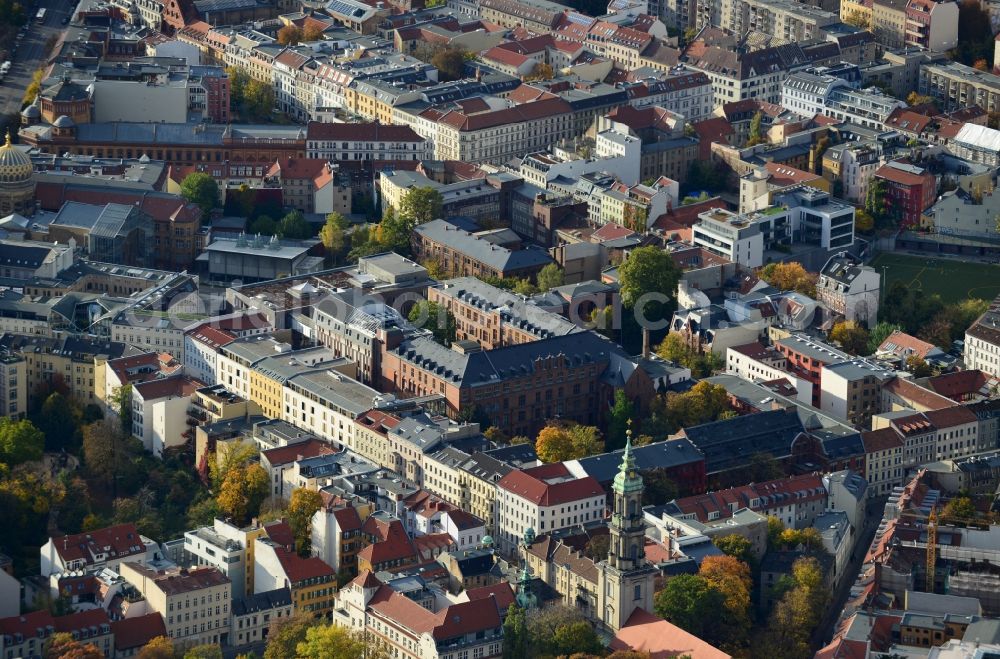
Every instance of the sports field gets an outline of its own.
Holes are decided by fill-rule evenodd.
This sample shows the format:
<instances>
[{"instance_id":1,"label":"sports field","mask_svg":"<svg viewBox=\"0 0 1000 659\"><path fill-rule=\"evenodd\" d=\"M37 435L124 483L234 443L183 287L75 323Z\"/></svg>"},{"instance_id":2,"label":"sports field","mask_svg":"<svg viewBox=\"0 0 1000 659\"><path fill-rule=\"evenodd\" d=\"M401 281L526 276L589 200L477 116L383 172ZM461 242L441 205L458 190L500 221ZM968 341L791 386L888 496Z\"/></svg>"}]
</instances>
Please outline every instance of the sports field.
<instances>
[{"instance_id":1,"label":"sports field","mask_svg":"<svg viewBox=\"0 0 1000 659\"><path fill-rule=\"evenodd\" d=\"M910 287L930 294L937 293L947 303L960 301L971 297L992 300L1000 293L1000 266L948 258L938 258L892 253L881 253L872 261L872 266L882 275L884 265L886 281L884 291L895 281L901 281Z\"/></svg>"}]
</instances>

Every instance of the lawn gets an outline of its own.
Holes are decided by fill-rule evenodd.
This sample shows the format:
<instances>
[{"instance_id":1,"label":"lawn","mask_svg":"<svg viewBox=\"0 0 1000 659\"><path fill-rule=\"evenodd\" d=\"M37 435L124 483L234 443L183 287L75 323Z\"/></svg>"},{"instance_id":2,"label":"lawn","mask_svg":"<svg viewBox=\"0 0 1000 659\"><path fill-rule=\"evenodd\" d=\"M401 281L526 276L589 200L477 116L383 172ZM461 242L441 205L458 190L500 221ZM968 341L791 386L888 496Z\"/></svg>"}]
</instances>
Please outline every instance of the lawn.
<instances>
[{"instance_id":1,"label":"lawn","mask_svg":"<svg viewBox=\"0 0 1000 659\"><path fill-rule=\"evenodd\" d=\"M885 270L884 291L895 281L899 280L911 287L931 294L938 293L945 303L951 303L974 297L992 301L1000 292L1000 266L975 262L891 253L881 253L873 260L872 265L880 275Z\"/></svg>"}]
</instances>

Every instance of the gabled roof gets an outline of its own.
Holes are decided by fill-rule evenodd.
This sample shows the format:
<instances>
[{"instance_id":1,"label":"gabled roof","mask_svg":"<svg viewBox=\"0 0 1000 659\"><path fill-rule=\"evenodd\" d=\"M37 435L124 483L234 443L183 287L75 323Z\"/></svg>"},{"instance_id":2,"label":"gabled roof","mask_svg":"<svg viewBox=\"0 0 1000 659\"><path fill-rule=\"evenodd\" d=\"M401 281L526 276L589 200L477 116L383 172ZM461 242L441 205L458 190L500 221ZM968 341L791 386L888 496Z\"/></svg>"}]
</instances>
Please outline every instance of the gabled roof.
<instances>
[{"instance_id":1,"label":"gabled roof","mask_svg":"<svg viewBox=\"0 0 1000 659\"><path fill-rule=\"evenodd\" d=\"M273 467L288 464L303 458L308 458L336 453L329 444L313 437L304 441L295 443L261 452L261 456Z\"/></svg>"},{"instance_id":2,"label":"gabled roof","mask_svg":"<svg viewBox=\"0 0 1000 659\"><path fill-rule=\"evenodd\" d=\"M597 480L590 476L574 478L569 470L560 462L522 470L514 470L505 475L497 484L498 488L508 491L537 505L547 507L605 495L605 491Z\"/></svg>"},{"instance_id":3,"label":"gabled roof","mask_svg":"<svg viewBox=\"0 0 1000 659\"><path fill-rule=\"evenodd\" d=\"M145 553L146 549L143 538L131 522L82 533L51 538L52 545L64 563L81 559L88 565L95 563L95 556L100 554L114 560Z\"/></svg>"},{"instance_id":4,"label":"gabled roof","mask_svg":"<svg viewBox=\"0 0 1000 659\"><path fill-rule=\"evenodd\" d=\"M671 623L640 608L636 608L612 640L609 646L611 650L631 650L648 653L651 659L669 659L683 655L696 659L731 659L729 655Z\"/></svg>"},{"instance_id":5,"label":"gabled roof","mask_svg":"<svg viewBox=\"0 0 1000 659\"><path fill-rule=\"evenodd\" d=\"M115 645L116 651L141 648L154 638L168 635L162 616L155 612L141 616L112 621L110 625L115 638Z\"/></svg>"}]
</instances>

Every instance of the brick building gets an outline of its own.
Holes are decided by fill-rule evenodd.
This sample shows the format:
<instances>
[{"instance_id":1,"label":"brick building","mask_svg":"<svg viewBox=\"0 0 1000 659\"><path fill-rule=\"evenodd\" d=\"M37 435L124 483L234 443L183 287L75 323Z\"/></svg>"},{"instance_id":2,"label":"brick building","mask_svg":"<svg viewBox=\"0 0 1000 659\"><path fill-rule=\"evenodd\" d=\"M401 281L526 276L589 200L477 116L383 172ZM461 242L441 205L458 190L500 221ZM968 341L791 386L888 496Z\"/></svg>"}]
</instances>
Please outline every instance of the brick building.
<instances>
[{"instance_id":1,"label":"brick building","mask_svg":"<svg viewBox=\"0 0 1000 659\"><path fill-rule=\"evenodd\" d=\"M487 239L464 230L445 220L434 220L416 227L412 235L413 248L417 260L433 259L439 262L443 270L461 275L481 278L532 278L545 266L553 261L544 249L510 249L495 244Z\"/></svg>"},{"instance_id":2,"label":"brick building","mask_svg":"<svg viewBox=\"0 0 1000 659\"><path fill-rule=\"evenodd\" d=\"M926 169L904 162L892 161L875 171L874 176L886 182L886 205L890 213L894 213L901 225L907 227L919 225L923 211L933 205L936 199L937 183L935 176Z\"/></svg>"}]
</instances>

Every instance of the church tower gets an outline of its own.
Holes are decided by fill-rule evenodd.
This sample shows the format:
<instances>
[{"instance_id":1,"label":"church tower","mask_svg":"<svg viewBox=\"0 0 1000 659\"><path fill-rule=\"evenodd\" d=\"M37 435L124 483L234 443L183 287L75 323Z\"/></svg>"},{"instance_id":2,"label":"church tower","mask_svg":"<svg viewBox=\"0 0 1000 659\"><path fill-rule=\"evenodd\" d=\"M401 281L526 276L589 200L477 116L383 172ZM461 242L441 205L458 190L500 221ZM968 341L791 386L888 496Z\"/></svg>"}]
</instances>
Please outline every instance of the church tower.
<instances>
[{"instance_id":1,"label":"church tower","mask_svg":"<svg viewBox=\"0 0 1000 659\"><path fill-rule=\"evenodd\" d=\"M603 618L603 624L615 631L621 628L638 607L652 612L654 583L657 572L656 567L648 563L645 557L645 527L642 510L643 480L638 471L631 445L632 432L629 427L621 464L612 485L613 511L609 526L610 544L607 560L600 564Z\"/></svg>"},{"instance_id":2,"label":"church tower","mask_svg":"<svg viewBox=\"0 0 1000 659\"><path fill-rule=\"evenodd\" d=\"M643 521L642 502L644 483L637 470L634 456L631 447L631 428L627 432L627 440L620 467L612 485L613 501L613 512L609 528L611 537L608 558L608 562L617 569L625 571L637 568L644 563L645 526Z\"/></svg>"}]
</instances>

